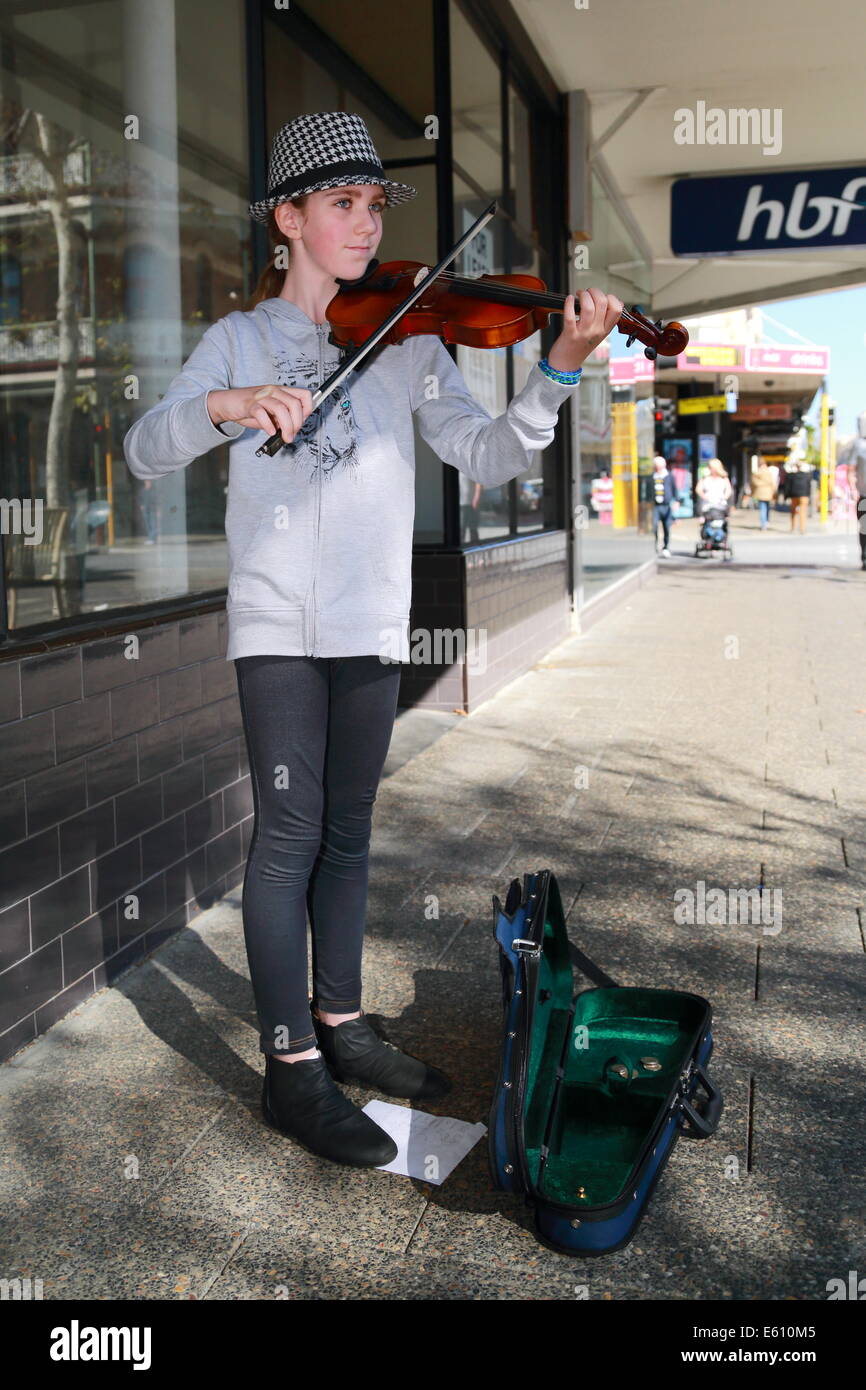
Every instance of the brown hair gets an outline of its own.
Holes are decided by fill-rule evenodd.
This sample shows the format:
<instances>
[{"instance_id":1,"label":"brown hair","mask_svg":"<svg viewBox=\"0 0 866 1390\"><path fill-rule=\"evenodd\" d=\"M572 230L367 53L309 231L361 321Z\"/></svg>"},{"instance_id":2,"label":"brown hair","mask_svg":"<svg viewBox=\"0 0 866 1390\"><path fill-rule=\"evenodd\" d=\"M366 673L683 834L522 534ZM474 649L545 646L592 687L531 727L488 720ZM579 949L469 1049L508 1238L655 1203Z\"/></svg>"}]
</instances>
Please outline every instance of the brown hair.
<instances>
[{"instance_id":1,"label":"brown hair","mask_svg":"<svg viewBox=\"0 0 866 1390\"><path fill-rule=\"evenodd\" d=\"M269 210L266 224L270 251L270 258L260 276L255 289L245 305L245 311L251 311L261 299L279 297L285 278L286 270L275 265L276 247L286 247L290 258L290 241L280 229L276 221L274 208ZM304 194L289 200L293 206L301 210L305 207L309 194Z\"/></svg>"}]
</instances>

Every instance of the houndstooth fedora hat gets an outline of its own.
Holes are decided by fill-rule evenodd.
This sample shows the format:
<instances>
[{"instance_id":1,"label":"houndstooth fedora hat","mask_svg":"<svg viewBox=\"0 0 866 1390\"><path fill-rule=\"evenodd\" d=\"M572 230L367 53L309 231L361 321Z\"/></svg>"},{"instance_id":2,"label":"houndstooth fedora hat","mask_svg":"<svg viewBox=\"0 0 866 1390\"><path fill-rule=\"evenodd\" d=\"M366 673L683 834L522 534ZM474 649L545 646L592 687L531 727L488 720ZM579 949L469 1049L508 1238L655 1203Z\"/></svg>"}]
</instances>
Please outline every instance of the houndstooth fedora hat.
<instances>
[{"instance_id":1,"label":"houndstooth fedora hat","mask_svg":"<svg viewBox=\"0 0 866 1390\"><path fill-rule=\"evenodd\" d=\"M359 115L340 111L303 115L284 125L274 136L268 170L268 196L249 205L249 215L257 221L266 221L271 208L295 196L326 188L357 184L379 184L384 188L386 204L402 203L416 196L417 190L410 185L390 180L386 177L364 121Z\"/></svg>"}]
</instances>

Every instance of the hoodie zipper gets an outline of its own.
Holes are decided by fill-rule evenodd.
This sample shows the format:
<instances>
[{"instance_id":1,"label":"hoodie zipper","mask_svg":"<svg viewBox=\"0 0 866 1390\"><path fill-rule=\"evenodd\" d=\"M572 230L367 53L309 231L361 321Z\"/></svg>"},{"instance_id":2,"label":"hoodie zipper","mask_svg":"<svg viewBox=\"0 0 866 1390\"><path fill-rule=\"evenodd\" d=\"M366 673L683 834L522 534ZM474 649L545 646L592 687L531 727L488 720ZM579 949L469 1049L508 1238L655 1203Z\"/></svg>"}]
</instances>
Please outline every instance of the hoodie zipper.
<instances>
[{"instance_id":1,"label":"hoodie zipper","mask_svg":"<svg viewBox=\"0 0 866 1390\"><path fill-rule=\"evenodd\" d=\"M311 592L310 617L310 629L311 635L309 656L316 657L317 632L315 598L316 592L316 578L318 562L321 507L322 473L322 453L321 442L322 420L320 409L316 433L318 466L317 471L317 503L314 552L313 559L313 578ZM327 331L329 324L317 325L318 359L318 373L320 386L323 379L323 334Z\"/></svg>"}]
</instances>

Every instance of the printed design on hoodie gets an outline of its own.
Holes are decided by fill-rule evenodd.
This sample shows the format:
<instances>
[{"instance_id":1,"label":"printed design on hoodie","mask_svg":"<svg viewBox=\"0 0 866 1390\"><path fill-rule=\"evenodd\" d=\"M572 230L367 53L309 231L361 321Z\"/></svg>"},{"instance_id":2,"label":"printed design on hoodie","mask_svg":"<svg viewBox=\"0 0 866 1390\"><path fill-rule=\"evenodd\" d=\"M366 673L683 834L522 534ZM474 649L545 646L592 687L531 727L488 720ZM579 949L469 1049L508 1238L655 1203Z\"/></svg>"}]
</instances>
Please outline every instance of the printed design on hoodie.
<instances>
[{"instance_id":1,"label":"printed design on hoodie","mask_svg":"<svg viewBox=\"0 0 866 1390\"><path fill-rule=\"evenodd\" d=\"M321 443L321 466L325 480L338 467L354 470L358 467L357 427L345 381L305 422L292 443L280 454L311 465L309 481L313 482L319 467L319 459L316 438L320 420L322 428ZM320 384L318 363L304 353L294 356L285 355L275 359L276 380L279 385L299 387L315 391ZM323 380L339 365L337 361L332 364L325 363Z\"/></svg>"}]
</instances>

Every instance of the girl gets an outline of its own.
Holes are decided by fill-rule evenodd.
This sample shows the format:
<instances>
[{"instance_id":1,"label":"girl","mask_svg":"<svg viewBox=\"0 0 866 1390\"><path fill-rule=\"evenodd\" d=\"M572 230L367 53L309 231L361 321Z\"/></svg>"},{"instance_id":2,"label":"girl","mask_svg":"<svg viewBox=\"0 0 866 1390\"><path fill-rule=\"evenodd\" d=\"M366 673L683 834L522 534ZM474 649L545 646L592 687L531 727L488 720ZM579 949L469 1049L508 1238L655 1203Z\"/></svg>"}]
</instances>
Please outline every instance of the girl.
<instances>
[{"instance_id":1,"label":"girl","mask_svg":"<svg viewBox=\"0 0 866 1390\"><path fill-rule=\"evenodd\" d=\"M492 419L473 397L440 339L423 335L375 350L313 414L312 393L341 360L329 341L326 307L343 282L362 278L380 243L384 206L407 201L417 190L387 178L360 116L337 112L301 116L278 131L270 157L268 197L250 206L250 216L267 222L275 253L247 310L231 312L208 329L163 398L135 423L123 441L128 466L137 477L157 477L232 439L226 521L229 560L227 660L234 660L250 767L255 817L242 894L244 934L266 1065L261 1106L267 1121L324 1158L359 1166L387 1165L398 1153L392 1138L335 1086L335 1079L368 1084L395 1098L428 1099L444 1095L451 1083L443 1073L380 1039L361 1008L361 970L372 810L396 715L401 662L407 660L414 502L414 422L439 456L484 488L520 475L553 437L559 405L578 387L580 365L618 322L623 302L594 290L582 292L579 321L570 295L559 339L500 417ZM255 458L255 450L278 429L285 445L273 458ZM307 997L306 908L310 912L314 995Z\"/></svg>"}]
</instances>

